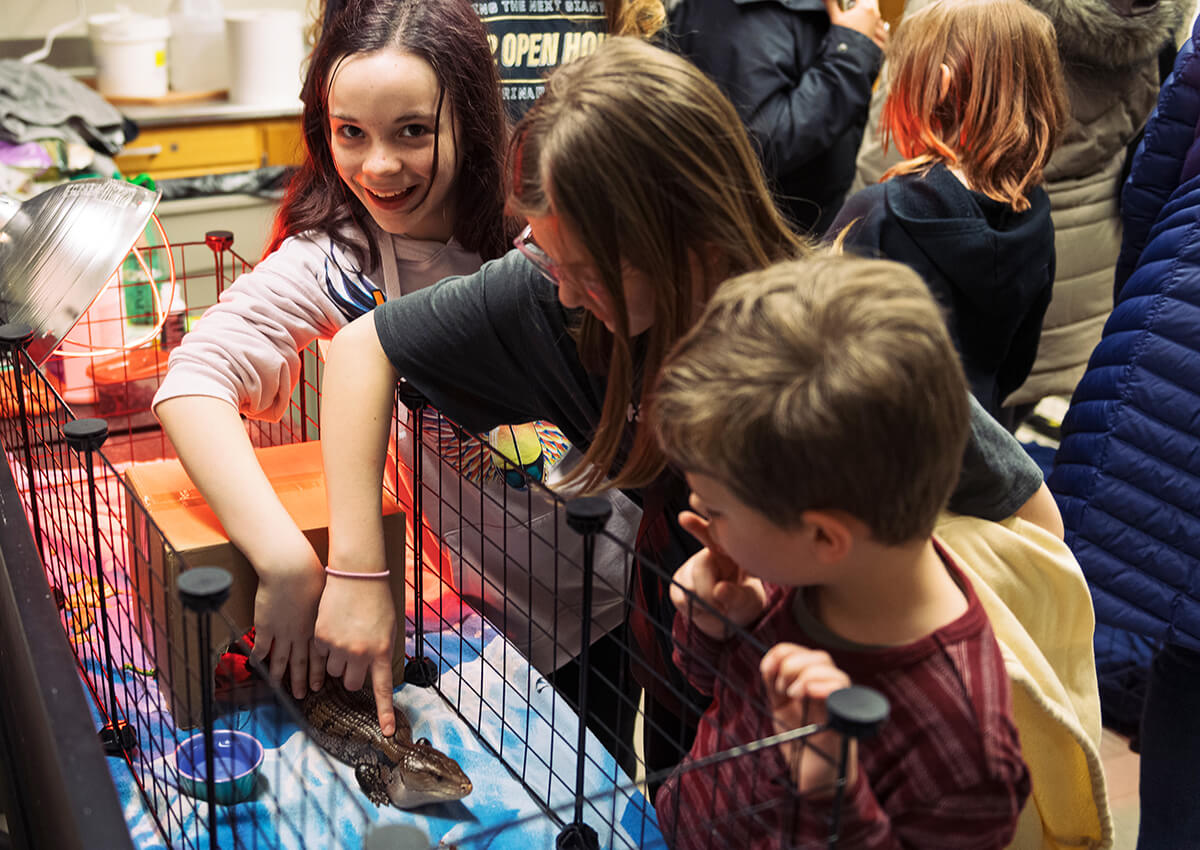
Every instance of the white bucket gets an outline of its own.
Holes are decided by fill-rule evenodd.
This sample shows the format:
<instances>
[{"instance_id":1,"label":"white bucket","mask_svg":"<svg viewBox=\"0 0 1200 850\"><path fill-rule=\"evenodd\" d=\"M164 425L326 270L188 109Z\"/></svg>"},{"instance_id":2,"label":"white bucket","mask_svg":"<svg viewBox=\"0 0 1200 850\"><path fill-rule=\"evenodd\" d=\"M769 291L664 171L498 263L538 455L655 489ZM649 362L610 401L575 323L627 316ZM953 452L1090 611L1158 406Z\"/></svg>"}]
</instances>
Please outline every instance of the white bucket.
<instances>
[{"instance_id":1,"label":"white bucket","mask_svg":"<svg viewBox=\"0 0 1200 850\"><path fill-rule=\"evenodd\" d=\"M226 13L226 38L230 63L229 102L241 104L292 106L299 102L305 53L302 29L302 17L298 11L277 9L260 9Z\"/></svg>"},{"instance_id":2,"label":"white bucket","mask_svg":"<svg viewBox=\"0 0 1200 850\"><path fill-rule=\"evenodd\" d=\"M160 97L166 94L168 85L166 53L170 28L167 19L125 12L94 15L88 18L90 39L97 68L97 87L102 95L131 98L147 98Z\"/></svg>"},{"instance_id":3,"label":"white bucket","mask_svg":"<svg viewBox=\"0 0 1200 850\"><path fill-rule=\"evenodd\" d=\"M225 40L224 8L222 0L172 0L167 14L171 27L171 36L168 43L168 61L170 89L180 92L208 92L228 89L229 79L228 59Z\"/></svg>"},{"instance_id":4,"label":"white bucket","mask_svg":"<svg viewBox=\"0 0 1200 850\"><path fill-rule=\"evenodd\" d=\"M168 63L171 89L179 92L215 91L228 89L229 81L224 22L222 18L191 17L171 15L172 34L168 44Z\"/></svg>"}]
</instances>

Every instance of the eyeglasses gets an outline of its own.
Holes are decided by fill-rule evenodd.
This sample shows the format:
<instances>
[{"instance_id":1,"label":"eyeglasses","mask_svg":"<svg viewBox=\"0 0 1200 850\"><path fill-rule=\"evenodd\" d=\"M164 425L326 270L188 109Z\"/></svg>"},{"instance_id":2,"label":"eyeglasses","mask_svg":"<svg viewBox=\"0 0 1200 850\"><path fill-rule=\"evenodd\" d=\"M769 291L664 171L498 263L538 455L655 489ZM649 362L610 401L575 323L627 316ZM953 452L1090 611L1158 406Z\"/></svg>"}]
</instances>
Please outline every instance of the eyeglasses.
<instances>
[{"instance_id":1,"label":"eyeglasses","mask_svg":"<svg viewBox=\"0 0 1200 850\"><path fill-rule=\"evenodd\" d=\"M533 263L543 276L556 285L560 282L558 267L553 260L533 239L531 226L527 225L519 235L515 238L513 243L515 248Z\"/></svg>"}]
</instances>

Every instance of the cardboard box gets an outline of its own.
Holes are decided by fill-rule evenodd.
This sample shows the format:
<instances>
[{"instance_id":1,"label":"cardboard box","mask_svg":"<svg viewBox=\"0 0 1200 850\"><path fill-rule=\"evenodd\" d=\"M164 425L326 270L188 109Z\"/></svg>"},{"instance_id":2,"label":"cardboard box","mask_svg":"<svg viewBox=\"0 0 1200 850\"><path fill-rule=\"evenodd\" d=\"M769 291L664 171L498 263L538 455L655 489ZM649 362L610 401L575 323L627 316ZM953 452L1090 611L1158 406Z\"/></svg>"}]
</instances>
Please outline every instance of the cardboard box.
<instances>
[{"instance_id":1,"label":"cardboard box","mask_svg":"<svg viewBox=\"0 0 1200 850\"><path fill-rule=\"evenodd\" d=\"M178 727L185 728L202 724L198 618L184 608L175 589L179 572L195 566L220 566L230 571L234 578L231 594L220 611L243 632L252 625L257 578L249 562L228 539L223 528L176 459L135 464L126 471L130 579L142 614L135 626L154 664L159 685ZM256 449L258 459L285 507L312 544L323 564L328 555L328 516L319 441ZM405 571L405 514L381 492L386 550L399 623L403 623ZM220 613L211 617L211 639L214 661L234 638ZM393 669L399 682L404 667L404 640L397 638Z\"/></svg>"}]
</instances>

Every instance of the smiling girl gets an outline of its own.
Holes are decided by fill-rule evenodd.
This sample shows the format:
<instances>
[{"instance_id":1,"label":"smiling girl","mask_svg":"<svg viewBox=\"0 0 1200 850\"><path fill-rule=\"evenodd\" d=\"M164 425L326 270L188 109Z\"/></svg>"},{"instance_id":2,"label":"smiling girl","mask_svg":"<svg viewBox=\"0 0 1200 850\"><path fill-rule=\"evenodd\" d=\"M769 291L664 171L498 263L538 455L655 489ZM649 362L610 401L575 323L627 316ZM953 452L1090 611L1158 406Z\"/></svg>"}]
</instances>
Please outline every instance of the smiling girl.
<instances>
[{"instance_id":1,"label":"smiling girl","mask_svg":"<svg viewBox=\"0 0 1200 850\"><path fill-rule=\"evenodd\" d=\"M483 25L467 0L365 0L351 4L330 23L314 52L303 91L306 159L289 184L265 259L226 290L173 353L154 408L187 471L237 547L248 557L259 578L255 608L255 655L270 658L270 674L278 681L289 668L293 693L302 697L308 682L309 645L325 575L315 551L283 507L257 461L240 416L276 421L284 414L299 376L302 350L315 338L327 339L353 319L381 303L417 290L447 276L472 272L507 246L501 177L505 134L497 77Z\"/></svg>"}]
</instances>

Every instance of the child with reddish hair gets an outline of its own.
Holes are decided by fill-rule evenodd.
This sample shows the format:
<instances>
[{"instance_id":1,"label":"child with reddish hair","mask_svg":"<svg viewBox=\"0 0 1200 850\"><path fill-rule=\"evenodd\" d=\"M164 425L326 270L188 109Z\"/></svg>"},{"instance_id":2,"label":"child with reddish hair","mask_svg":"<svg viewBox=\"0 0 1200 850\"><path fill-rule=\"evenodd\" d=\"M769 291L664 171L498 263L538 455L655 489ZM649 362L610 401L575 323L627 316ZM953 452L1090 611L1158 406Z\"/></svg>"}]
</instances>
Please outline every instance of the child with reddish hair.
<instances>
[{"instance_id":1,"label":"child with reddish hair","mask_svg":"<svg viewBox=\"0 0 1200 850\"><path fill-rule=\"evenodd\" d=\"M880 184L862 190L847 201L828 232L860 253L901 261L918 271L942 305L974 395L991 414L999 415L1005 397L1023 383L1033 365L1055 274L1054 236L1049 199L1041 184L1046 163L1060 139L1070 109L1051 20L1020 0L938 0L901 22L889 45L890 91L881 116L885 147L893 141L905 160L885 173Z\"/></svg>"}]
</instances>

